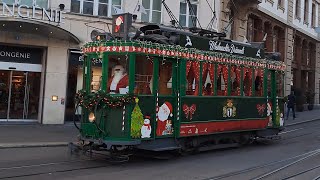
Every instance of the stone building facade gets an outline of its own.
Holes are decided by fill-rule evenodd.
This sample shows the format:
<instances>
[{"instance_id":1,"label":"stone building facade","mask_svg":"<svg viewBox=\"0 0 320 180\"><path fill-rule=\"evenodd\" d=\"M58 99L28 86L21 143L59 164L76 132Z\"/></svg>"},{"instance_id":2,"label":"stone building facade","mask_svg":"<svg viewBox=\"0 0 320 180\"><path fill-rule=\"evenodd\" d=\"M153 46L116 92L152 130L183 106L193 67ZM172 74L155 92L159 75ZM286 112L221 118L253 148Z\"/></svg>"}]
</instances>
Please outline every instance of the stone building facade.
<instances>
[{"instance_id":1,"label":"stone building facade","mask_svg":"<svg viewBox=\"0 0 320 180\"><path fill-rule=\"evenodd\" d=\"M221 20L219 24L220 31L226 30L230 38L240 41L257 42L264 42L266 52L281 52L281 60L285 62L287 66L285 81L285 91L287 96L291 90L299 91L303 94L310 92L314 92L314 103L319 105L320 58L319 37L316 31L320 24L320 20L319 16L320 10L320 2L313 0L290 0L286 1L278 0L251 0L247 1L235 0L225 0L220 3L221 10L219 12Z\"/></svg>"}]
</instances>

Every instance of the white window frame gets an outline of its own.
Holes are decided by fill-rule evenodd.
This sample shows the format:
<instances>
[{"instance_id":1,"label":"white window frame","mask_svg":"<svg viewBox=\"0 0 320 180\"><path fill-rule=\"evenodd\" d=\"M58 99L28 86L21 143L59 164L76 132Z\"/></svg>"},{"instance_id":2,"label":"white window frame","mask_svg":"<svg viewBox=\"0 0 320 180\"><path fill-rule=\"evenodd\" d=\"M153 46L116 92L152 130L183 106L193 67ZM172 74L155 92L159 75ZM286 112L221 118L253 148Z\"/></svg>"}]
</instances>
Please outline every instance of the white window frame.
<instances>
[{"instance_id":1,"label":"white window frame","mask_svg":"<svg viewBox=\"0 0 320 180\"><path fill-rule=\"evenodd\" d=\"M93 16L101 16L97 13L99 13L99 5L100 3L99 0L93 0ZM108 15L103 17L111 17L112 15L112 8L113 0L108 0L107 5L108 3ZM84 6L84 1L87 1L85 0L78 0L80 3L80 8L79 13L82 14L83 14L83 10ZM124 10L123 9L123 0L121 0L121 5L120 9ZM84 14L85 15L91 15L89 14ZM100 4L105 4L106 3L102 3ZM72 12L70 13L74 13L76 12Z\"/></svg>"},{"instance_id":2,"label":"white window frame","mask_svg":"<svg viewBox=\"0 0 320 180\"><path fill-rule=\"evenodd\" d=\"M189 21L189 16L191 16L193 15L190 15L189 4L184 0L180 0L179 3L179 23L180 21L180 15L185 15L186 17L186 25L183 27L191 27L188 25L191 25ZM196 18L200 17L198 16L199 14L199 0L196 1L198 2L192 2L190 1L192 5L196 5L197 7ZM186 14L181 14L181 6L180 8L181 3L186 3ZM196 28L198 25L197 20L196 22Z\"/></svg>"},{"instance_id":3,"label":"white window frame","mask_svg":"<svg viewBox=\"0 0 320 180\"><path fill-rule=\"evenodd\" d=\"M47 0L47 6L45 7L39 7L42 8L48 9L49 8L50 0ZM14 3L17 4L22 5L21 0L14 0ZM36 1L38 0L33 0L33 5L36 5ZM30 6L30 8L31 8L31 7Z\"/></svg>"},{"instance_id":4,"label":"white window frame","mask_svg":"<svg viewBox=\"0 0 320 180\"><path fill-rule=\"evenodd\" d=\"M149 12L148 22L152 22L152 18L153 12L154 11L160 12L157 10L153 10L153 4L154 0L149 0L150 2L150 7L144 7L146 11L147 9ZM161 19L160 17L160 23L159 21L160 25L163 21L163 6L161 5L160 15ZM141 4L142 2L144 0L141 0ZM153 22L156 23L158 22ZM142 22L144 22L143 20Z\"/></svg>"}]
</instances>

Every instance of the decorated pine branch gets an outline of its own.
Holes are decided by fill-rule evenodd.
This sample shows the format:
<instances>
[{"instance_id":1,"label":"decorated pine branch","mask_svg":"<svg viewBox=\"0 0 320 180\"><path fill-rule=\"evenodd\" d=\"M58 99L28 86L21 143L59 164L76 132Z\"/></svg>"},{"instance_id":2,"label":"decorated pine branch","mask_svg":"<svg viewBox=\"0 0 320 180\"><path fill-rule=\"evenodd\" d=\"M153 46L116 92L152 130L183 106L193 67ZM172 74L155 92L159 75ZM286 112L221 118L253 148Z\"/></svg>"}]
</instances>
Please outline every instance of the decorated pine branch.
<instances>
[{"instance_id":1,"label":"decorated pine branch","mask_svg":"<svg viewBox=\"0 0 320 180\"><path fill-rule=\"evenodd\" d=\"M79 90L75 97L76 104L77 104L81 107L82 107L91 111L95 111L94 110L97 105L97 110L98 110L102 108L121 108L126 105L128 104L132 104L135 102L135 98L133 95L129 94L118 96L112 96L107 93L106 92L101 90L95 93L90 93L84 90Z\"/></svg>"}]
</instances>

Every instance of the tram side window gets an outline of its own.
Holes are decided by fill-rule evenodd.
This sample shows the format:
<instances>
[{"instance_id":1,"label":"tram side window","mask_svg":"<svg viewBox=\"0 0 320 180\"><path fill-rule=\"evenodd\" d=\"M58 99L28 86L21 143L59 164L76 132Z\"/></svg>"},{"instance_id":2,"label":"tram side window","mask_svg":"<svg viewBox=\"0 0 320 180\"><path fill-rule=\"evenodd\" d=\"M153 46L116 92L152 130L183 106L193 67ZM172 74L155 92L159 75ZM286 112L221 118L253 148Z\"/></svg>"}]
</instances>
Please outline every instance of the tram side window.
<instances>
[{"instance_id":1,"label":"tram side window","mask_svg":"<svg viewBox=\"0 0 320 180\"><path fill-rule=\"evenodd\" d=\"M244 68L244 73L243 86L244 96L251 96L252 94L252 69L250 68Z\"/></svg>"},{"instance_id":2,"label":"tram side window","mask_svg":"<svg viewBox=\"0 0 320 180\"><path fill-rule=\"evenodd\" d=\"M263 96L263 69L256 69L255 72L255 96L259 96L259 97Z\"/></svg>"},{"instance_id":3,"label":"tram side window","mask_svg":"<svg viewBox=\"0 0 320 180\"><path fill-rule=\"evenodd\" d=\"M211 63L203 63L202 74L202 84L203 88L202 95L205 96L212 96L214 91L214 75L215 65Z\"/></svg>"},{"instance_id":4,"label":"tram side window","mask_svg":"<svg viewBox=\"0 0 320 180\"><path fill-rule=\"evenodd\" d=\"M91 88L91 92L96 92L101 89L102 72L102 61L103 60L94 58L92 59L91 60Z\"/></svg>"},{"instance_id":5,"label":"tram side window","mask_svg":"<svg viewBox=\"0 0 320 180\"><path fill-rule=\"evenodd\" d=\"M108 60L109 58L108 67L108 78L107 91L111 94L124 94L128 93L129 89L129 64L129 60L128 56L120 55L109 55Z\"/></svg>"},{"instance_id":6,"label":"tram side window","mask_svg":"<svg viewBox=\"0 0 320 180\"><path fill-rule=\"evenodd\" d=\"M200 68L200 63L197 61L187 61L186 70L186 95L190 95L197 96L199 92L199 86Z\"/></svg>"},{"instance_id":7,"label":"tram side window","mask_svg":"<svg viewBox=\"0 0 320 180\"><path fill-rule=\"evenodd\" d=\"M217 84L217 95L220 96L227 96L228 88L227 90L228 86L228 66L224 65L218 65L218 69Z\"/></svg>"},{"instance_id":8,"label":"tram side window","mask_svg":"<svg viewBox=\"0 0 320 180\"><path fill-rule=\"evenodd\" d=\"M137 56L135 66L135 84L134 93L137 94L143 94L147 95L152 94L153 78L153 61L145 56Z\"/></svg>"},{"instance_id":9,"label":"tram side window","mask_svg":"<svg viewBox=\"0 0 320 180\"><path fill-rule=\"evenodd\" d=\"M240 68L236 66L232 66L230 76L231 83L230 81L231 89L231 95L234 96L240 96L240 84L241 68Z\"/></svg>"},{"instance_id":10,"label":"tram side window","mask_svg":"<svg viewBox=\"0 0 320 180\"><path fill-rule=\"evenodd\" d=\"M172 95L172 77L172 62L168 61L165 61L161 62L160 60L159 67L159 88L158 88L160 96L161 95Z\"/></svg>"},{"instance_id":11,"label":"tram side window","mask_svg":"<svg viewBox=\"0 0 320 180\"><path fill-rule=\"evenodd\" d=\"M282 97L284 96L284 92L283 81L284 83L283 79L284 77L282 73L280 72L276 72L276 81L277 89L276 96Z\"/></svg>"}]
</instances>

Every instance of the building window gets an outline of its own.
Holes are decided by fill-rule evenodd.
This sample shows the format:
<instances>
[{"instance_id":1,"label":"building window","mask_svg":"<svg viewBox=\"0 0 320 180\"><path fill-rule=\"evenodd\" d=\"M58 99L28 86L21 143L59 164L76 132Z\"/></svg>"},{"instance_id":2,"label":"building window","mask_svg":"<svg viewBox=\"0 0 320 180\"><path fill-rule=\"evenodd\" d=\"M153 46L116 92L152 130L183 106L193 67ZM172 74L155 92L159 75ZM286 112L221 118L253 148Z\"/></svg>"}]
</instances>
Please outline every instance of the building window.
<instances>
[{"instance_id":1,"label":"building window","mask_svg":"<svg viewBox=\"0 0 320 180\"><path fill-rule=\"evenodd\" d=\"M284 9L284 0L278 0L278 8L285 10Z\"/></svg>"},{"instance_id":2,"label":"building window","mask_svg":"<svg viewBox=\"0 0 320 180\"><path fill-rule=\"evenodd\" d=\"M296 0L295 9L295 17L300 20L301 16L301 1L300 0Z\"/></svg>"},{"instance_id":3,"label":"building window","mask_svg":"<svg viewBox=\"0 0 320 180\"><path fill-rule=\"evenodd\" d=\"M189 5L185 0L181 0L180 3L180 12L179 21L181 25L181 26L188 27L192 27L197 26L197 22L196 20L197 18L198 0L191 0L191 8Z\"/></svg>"},{"instance_id":4,"label":"building window","mask_svg":"<svg viewBox=\"0 0 320 180\"><path fill-rule=\"evenodd\" d=\"M71 0L71 12L83 14L93 15L98 16L102 16L111 17L116 12L112 9L114 8L118 8L121 9L121 0Z\"/></svg>"},{"instance_id":5,"label":"building window","mask_svg":"<svg viewBox=\"0 0 320 180\"><path fill-rule=\"evenodd\" d=\"M42 8L48 8L48 0L2 0L2 2L7 4L10 5L15 4L26 5L30 7L36 6Z\"/></svg>"},{"instance_id":6,"label":"building window","mask_svg":"<svg viewBox=\"0 0 320 180\"><path fill-rule=\"evenodd\" d=\"M145 9L147 13L148 14L142 14L142 16L141 18L143 22L147 22L158 23L160 24L161 20L161 13L162 1L160 0L142 0L142 4Z\"/></svg>"},{"instance_id":7,"label":"building window","mask_svg":"<svg viewBox=\"0 0 320 180\"><path fill-rule=\"evenodd\" d=\"M304 23L307 24L308 24L308 20L309 16L308 18L309 12L309 1L307 0L305 0L304 9Z\"/></svg>"},{"instance_id":8,"label":"building window","mask_svg":"<svg viewBox=\"0 0 320 180\"><path fill-rule=\"evenodd\" d=\"M313 29L316 25L315 23L316 21L316 15L315 17L316 13L316 6L313 2L312 4L312 17L311 26Z\"/></svg>"}]
</instances>

